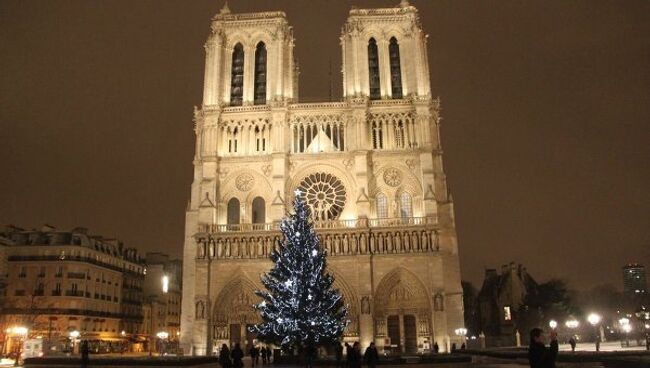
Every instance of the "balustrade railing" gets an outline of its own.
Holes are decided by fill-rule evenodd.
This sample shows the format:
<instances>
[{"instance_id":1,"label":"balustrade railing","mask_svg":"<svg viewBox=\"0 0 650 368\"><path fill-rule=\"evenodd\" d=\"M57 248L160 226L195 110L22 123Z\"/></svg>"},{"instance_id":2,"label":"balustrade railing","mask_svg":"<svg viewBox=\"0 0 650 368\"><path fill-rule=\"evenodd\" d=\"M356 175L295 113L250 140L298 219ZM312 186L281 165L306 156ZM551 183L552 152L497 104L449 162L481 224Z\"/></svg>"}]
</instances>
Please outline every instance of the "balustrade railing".
<instances>
[{"instance_id":1,"label":"balustrade railing","mask_svg":"<svg viewBox=\"0 0 650 368\"><path fill-rule=\"evenodd\" d=\"M428 216L426 217L386 218L370 219L363 218L359 219L314 221L313 224L316 229L346 229L363 228L412 226L427 225L437 225L437 216ZM278 231L280 227L280 222L274 222L270 223L253 223L231 224L199 224L199 233L237 232L274 231Z\"/></svg>"}]
</instances>

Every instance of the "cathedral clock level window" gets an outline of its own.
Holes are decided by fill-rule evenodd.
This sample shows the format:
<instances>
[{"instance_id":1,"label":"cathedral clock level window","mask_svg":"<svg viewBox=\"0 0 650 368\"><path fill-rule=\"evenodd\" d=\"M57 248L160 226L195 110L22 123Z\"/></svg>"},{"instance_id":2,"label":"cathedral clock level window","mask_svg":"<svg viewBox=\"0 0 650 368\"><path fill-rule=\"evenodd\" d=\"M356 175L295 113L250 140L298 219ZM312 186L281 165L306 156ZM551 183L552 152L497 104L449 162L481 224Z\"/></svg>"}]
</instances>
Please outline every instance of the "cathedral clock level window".
<instances>
[{"instance_id":1,"label":"cathedral clock level window","mask_svg":"<svg viewBox=\"0 0 650 368\"><path fill-rule=\"evenodd\" d=\"M369 95L370 99L380 99L381 94L380 89L380 79L379 68L378 51L377 44L374 38L370 38L368 45L368 55L369 77Z\"/></svg>"},{"instance_id":2,"label":"cathedral clock level window","mask_svg":"<svg viewBox=\"0 0 650 368\"><path fill-rule=\"evenodd\" d=\"M255 55L255 70L254 93L254 104L258 105L262 105L266 103L266 75L267 71L266 64L267 56L266 48L264 42L259 42L256 48Z\"/></svg>"},{"instance_id":3,"label":"cathedral clock level window","mask_svg":"<svg viewBox=\"0 0 650 368\"><path fill-rule=\"evenodd\" d=\"M410 194L406 192L402 192L400 195L400 217L403 218L408 218L412 217L413 212L412 211L412 199Z\"/></svg>"},{"instance_id":4,"label":"cathedral clock level window","mask_svg":"<svg viewBox=\"0 0 650 368\"><path fill-rule=\"evenodd\" d=\"M392 98L399 99L403 98L401 75L400 58L399 45L395 37L390 38L389 50L390 66L391 80Z\"/></svg>"},{"instance_id":5,"label":"cathedral clock level window","mask_svg":"<svg viewBox=\"0 0 650 368\"><path fill-rule=\"evenodd\" d=\"M387 198L383 193L379 193L376 197L376 206L377 218L387 218L388 216L388 209Z\"/></svg>"},{"instance_id":6,"label":"cathedral clock level window","mask_svg":"<svg viewBox=\"0 0 650 368\"><path fill-rule=\"evenodd\" d=\"M227 224L230 225L239 224L240 222L240 201L236 198L232 198L228 201L227 210Z\"/></svg>"},{"instance_id":7,"label":"cathedral clock level window","mask_svg":"<svg viewBox=\"0 0 650 368\"><path fill-rule=\"evenodd\" d=\"M242 44L238 43L234 48L232 55L231 87L230 104L232 106L241 106L243 101L243 92L244 70L244 52Z\"/></svg>"}]
</instances>

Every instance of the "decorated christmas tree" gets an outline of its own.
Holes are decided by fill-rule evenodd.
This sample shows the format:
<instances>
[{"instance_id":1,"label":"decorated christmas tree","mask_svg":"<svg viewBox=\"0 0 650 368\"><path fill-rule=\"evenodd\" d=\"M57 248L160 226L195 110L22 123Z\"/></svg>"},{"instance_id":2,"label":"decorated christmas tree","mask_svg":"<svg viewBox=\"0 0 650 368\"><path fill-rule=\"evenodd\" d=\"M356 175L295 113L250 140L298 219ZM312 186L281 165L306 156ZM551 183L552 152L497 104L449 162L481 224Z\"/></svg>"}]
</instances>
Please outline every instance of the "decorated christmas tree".
<instances>
[{"instance_id":1,"label":"decorated christmas tree","mask_svg":"<svg viewBox=\"0 0 650 368\"><path fill-rule=\"evenodd\" d=\"M294 212L283 219L280 227L283 237L277 251L272 252L270 257L274 264L273 268L261 278L266 290L255 292L264 300L253 307L260 312L263 322L250 328L251 332L257 333L260 340L287 348L313 347L333 342L341 336L347 324L347 309L338 290L333 288L334 277L326 271L326 252L322 250L311 220L309 208L300 192L296 191L293 204Z\"/></svg>"}]
</instances>

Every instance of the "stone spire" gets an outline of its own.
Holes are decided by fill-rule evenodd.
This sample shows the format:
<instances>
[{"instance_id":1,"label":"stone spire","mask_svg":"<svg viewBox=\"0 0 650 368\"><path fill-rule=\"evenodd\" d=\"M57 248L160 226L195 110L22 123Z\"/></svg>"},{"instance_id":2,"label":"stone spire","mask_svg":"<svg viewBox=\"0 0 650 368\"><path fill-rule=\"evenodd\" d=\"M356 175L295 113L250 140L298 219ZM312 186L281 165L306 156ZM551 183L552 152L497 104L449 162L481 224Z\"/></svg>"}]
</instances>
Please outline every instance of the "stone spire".
<instances>
[{"instance_id":1,"label":"stone spire","mask_svg":"<svg viewBox=\"0 0 650 368\"><path fill-rule=\"evenodd\" d=\"M224 5L220 10L219 14L221 15L230 14L231 12L228 6L228 2L226 1L225 0Z\"/></svg>"}]
</instances>

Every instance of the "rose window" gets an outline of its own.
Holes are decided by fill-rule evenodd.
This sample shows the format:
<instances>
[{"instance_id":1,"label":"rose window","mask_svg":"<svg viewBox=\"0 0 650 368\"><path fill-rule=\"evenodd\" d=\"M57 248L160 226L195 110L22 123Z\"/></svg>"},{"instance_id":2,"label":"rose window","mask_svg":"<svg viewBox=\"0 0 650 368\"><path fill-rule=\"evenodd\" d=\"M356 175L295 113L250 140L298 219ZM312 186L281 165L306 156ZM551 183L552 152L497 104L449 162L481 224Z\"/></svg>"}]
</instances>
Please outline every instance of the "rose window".
<instances>
[{"instance_id":1,"label":"rose window","mask_svg":"<svg viewBox=\"0 0 650 368\"><path fill-rule=\"evenodd\" d=\"M314 173L304 178L298 186L298 190L303 194L306 201L310 208L313 218L317 220L329 220L338 218L342 211L345 205L346 195L346 190L340 179L333 175L324 173Z\"/></svg>"}]
</instances>

